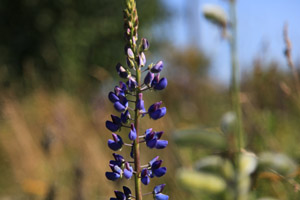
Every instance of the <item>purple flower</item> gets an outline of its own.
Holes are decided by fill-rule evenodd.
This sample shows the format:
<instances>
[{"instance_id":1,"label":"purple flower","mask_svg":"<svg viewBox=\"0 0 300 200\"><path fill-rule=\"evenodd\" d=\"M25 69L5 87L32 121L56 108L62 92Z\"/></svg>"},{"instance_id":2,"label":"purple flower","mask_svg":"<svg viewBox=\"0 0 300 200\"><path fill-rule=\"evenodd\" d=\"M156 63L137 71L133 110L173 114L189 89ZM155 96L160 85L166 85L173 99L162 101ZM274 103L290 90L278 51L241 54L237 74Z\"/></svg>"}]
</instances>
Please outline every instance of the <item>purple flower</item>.
<instances>
[{"instance_id":1,"label":"purple flower","mask_svg":"<svg viewBox=\"0 0 300 200\"><path fill-rule=\"evenodd\" d=\"M120 154L113 153L113 155L115 159L116 160L112 160L111 159L110 164L117 165L120 167L123 166L121 165L125 162L125 158L124 160L123 156L119 155Z\"/></svg>"},{"instance_id":2,"label":"purple flower","mask_svg":"<svg viewBox=\"0 0 300 200\"><path fill-rule=\"evenodd\" d=\"M119 191L115 191L115 194L116 198L110 198L110 200L127 200L131 199L131 193L130 189L125 186L123 186L123 189L124 193Z\"/></svg>"},{"instance_id":3,"label":"purple flower","mask_svg":"<svg viewBox=\"0 0 300 200\"><path fill-rule=\"evenodd\" d=\"M141 180L144 185L148 185L150 181L150 178L159 177L163 176L166 172L166 167L160 167L162 163L162 160L158 160L159 157L157 156L149 162L149 167L147 168L142 169L141 174Z\"/></svg>"},{"instance_id":4,"label":"purple flower","mask_svg":"<svg viewBox=\"0 0 300 200\"><path fill-rule=\"evenodd\" d=\"M131 117L129 111L130 110L127 110L123 113L121 113L121 120L123 124L124 122L124 124L128 122L128 121Z\"/></svg>"},{"instance_id":5,"label":"purple flower","mask_svg":"<svg viewBox=\"0 0 300 200\"><path fill-rule=\"evenodd\" d=\"M123 173L121 168L120 167L120 166L113 164L109 164L110 168L111 168L112 172L106 172L106 178L110 180L114 181L120 178L122 178L122 173Z\"/></svg>"},{"instance_id":6,"label":"purple flower","mask_svg":"<svg viewBox=\"0 0 300 200\"><path fill-rule=\"evenodd\" d=\"M148 113L150 117L151 118L155 120L159 119L165 115L166 113L166 107L164 107L160 108L160 107L162 103L162 101L158 102L157 102L150 106L148 110Z\"/></svg>"},{"instance_id":7,"label":"purple flower","mask_svg":"<svg viewBox=\"0 0 300 200\"><path fill-rule=\"evenodd\" d=\"M166 172L167 171L166 167L160 167L162 163L162 160L158 160L158 156L154 159L156 159L151 165L151 172L152 170L151 176L154 177L154 176L159 177L163 176Z\"/></svg>"},{"instance_id":8,"label":"purple flower","mask_svg":"<svg viewBox=\"0 0 300 200\"><path fill-rule=\"evenodd\" d=\"M112 121L106 121L106 128L113 132L115 132L120 129L122 125L121 120L119 117L112 115L111 116Z\"/></svg>"},{"instance_id":9,"label":"purple flower","mask_svg":"<svg viewBox=\"0 0 300 200\"><path fill-rule=\"evenodd\" d=\"M142 47L143 51L144 51L148 50L150 46L148 40L146 38L142 38Z\"/></svg>"},{"instance_id":10,"label":"purple flower","mask_svg":"<svg viewBox=\"0 0 300 200\"><path fill-rule=\"evenodd\" d=\"M160 79L158 83L154 85L154 89L157 90L164 90L162 89L166 88L167 84L167 80L164 76L162 79Z\"/></svg>"},{"instance_id":11,"label":"purple flower","mask_svg":"<svg viewBox=\"0 0 300 200\"><path fill-rule=\"evenodd\" d=\"M149 169L145 168L143 170L142 168L141 175L141 181L144 185L148 185L150 182L149 173L148 175L148 170Z\"/></svg>"},{"instance_id":12,"label":"purple flower","mask_svg":"<svg viewBox=\"0 0 300 200\"><path fill-rule=\"evenodd\" d=\"M111 102L114 103L117 101L119 101L119 99L117 95L113 92L109 92L109 93L108 97Z\"/></svg>"},{"instance_id":13,"label":"purple flower","mask_svg":"<svg viewBox=\"0 0 300 200\"><path fill-rule=\"evenodd\" d=\"M126 179L130 179L132 177L133 173L133 169L131 165L127 162L125 162L125 166L123 171L124 175L124 176Z\"/></svg>"},{"instance_id":14,"label":"purple flower","mask_svg":"<svg viewBox=\"0 0 300 200\"><path fill-rule=\"evenodd\" d=\"M136 88L137 84L136 80L134 78L130 77L129 77L127 82L126 82L130 91L132 91Z\"/></svg>"},{"instance_id":15,"label":"purple flower","mask_svg":"<svg viewBox=\"0 0 300 200\"><path fill-rule=\"evenodd\" d=\"M115 95L119 97L121 96L125 96L127 89L127 87L125 83L121 81L120 80L119 86L116 86L114 90L115 91Z\"/></svg>"},{"instance_id":16,"label":"purple flower","mask_svg":"<svg viewBox=\"0 0 300 200\"><path fill-rule=\"evenodd\" d=\"M163 68L163 61L160 61L154 65L150 70L152 73L159 73Z\"/></svg>"},{"instance_id":17,"label":"purple flower","mask_svg":"<svg viewBox=\"0 0 300 200\"><path fill-rule=\"evenodd\" d=\"M149 86L150 86L154 78L154 73L150 72L148 72L144 79L144 84L148 85Z\"/></svg>"},{"instance_id":18,"label":"purple flower","mask_svg":"<svg viewBox=\"0 0 300 200\"><path fill-rule=\"evenodd\" d=\"M143 94L141 92L139 95L139 98L136 104L136 108L139 110L145 111L144 102L143 98Z\"/></svg>"},{"instance_id":19,"label":"purple flower","mask_svg":"<svg viewBox=\"0 0 300 200\"><path fill-rule=\"evenodd\" d=\"M128 136L131 141L134 141L136 139L137 135L136 130L133 123L131 125L131 129Z\"/></svg>"},{"instance_id":20,"label":"purple flower","mask_svg":"<svg viewBox=\"0 0 300 200\"><path fill-rule=\"evenodd\" d=\"M156 90L164 90L162 89L166 88L167 84L167 79L165 78L159 79L160 74L159 73L155 75L151 83L151 87L152 87Z\"/></svg>"},{"instance_id":21,"label":"purple flower","mask_svg":"<svg viewBox=\"0 0 300 200\"><path fill-rule=\"evenodd\" d=\"M153 190L153 196L155 200L168 200L169 198L169 196L161 193L163 190L165 186L165 184L160 184L162 185L155 186Z\"/></svg>"},{"instance_id":22,"label":"purple flower","mask_svg":"<svg viewBox=\"0 0 300 200\"><path fill-rule=\"evenodd\" d=\"M127 78L128 77L128 73L124 67L119 63L116 65L116 69L118 73L121 78Z\"/></svg>"},{"instance_id":23,"label":"purple flower","mask_svg":"<svg viewBox=\"0 0 300 200\"><path fill-rule=\"evenodd\" d=\"M128 105L128 99L127 101L126 97L122 96L119 96L119 101L116 101L114 104L114 108L119 112L123 112L127 109Z\"/></svg>"},{"instance_id":24,"label":"purple flower","mask_svg":"<svg viewBox=\"0 0 300 200\"><path fill-rule=\"evenodd\" d=\"M121 137L118 135L114 133L112 133L113 140L109 139L108 142L108 144L109 148L115 151L116 151L122 148L123 144L124 144Z\"/></svg>"},{"instance_id":25,"label":"purple flower","mask_svg":"<svg viewBox=\"0 0 300 200\"><path fill-rule=\"evenodd\" d=\"M166 140L160 140L160 139L164 132L162 131L158 132L154 132L151 127L150 129L145 130L145 137L146 145L150 148L162 149L164 148L168 145L168 141Z\"/></svg>"}]
</instances>

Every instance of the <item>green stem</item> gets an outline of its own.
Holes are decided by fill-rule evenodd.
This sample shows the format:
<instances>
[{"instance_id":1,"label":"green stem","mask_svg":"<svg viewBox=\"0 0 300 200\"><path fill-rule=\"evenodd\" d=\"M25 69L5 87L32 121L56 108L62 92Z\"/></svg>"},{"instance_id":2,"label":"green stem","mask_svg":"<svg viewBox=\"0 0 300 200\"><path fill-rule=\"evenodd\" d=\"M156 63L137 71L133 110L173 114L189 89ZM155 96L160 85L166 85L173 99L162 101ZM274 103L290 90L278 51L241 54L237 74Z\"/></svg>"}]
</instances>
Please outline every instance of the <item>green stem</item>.
<instances>
[{"instance_id":1,"label":"green stem","mask_svg":"<svg viewBox=\"0 0 300 200\"><path fill-rule=\"evenodd\" d=\"M140 164L140 160L139 141L139 118L139 113L138 109L135 109L135 116L134 121L135 119L135 125L137 136L133 146L134 150L134 164L136 173L135 176L135 191L136 199L138 200L142 200L141 180L140 174L141 170ZM141 92L141 71L138 66L136 69L136 79L138 86L136 96L136 101L137 103L139 99L139 95Z\"/></svg>"},{"instance_id":2,"label":"green stem","mask_svg":"<svg viewBox=\"0 0 300 200\"><path fill-rule=\"evenodd\" d=\"M242 118L240 100L240 90L239 77L240 71L238 62L237 51L237 30L236 15L235 0L230 0L230 13L232 33L230 41L231 58L232 72L231 88L232 90L232 99L234 110L236 115L237 121L235 128L235 129L237 148L239 152L244 148L244 135L243 131Z\"/></svg>"},{"instance_id":3,"label":"green stem","mask_svg":"<svg viewBox=\"0 0 300 200\"><path fill-rule=\"evenodd\" d=\"M246 200L248 195L242 195L240 192L240 168L241 168L240 164L240 160L241 152L244 147L244 134L243 130L242 117L240 99L240 72L237 53L237 28L236 5L236 0L230 0L230 8L231 30L232 34L230 40L231 59L232 71L231 90L232 88L232 101L234 109L236 115L235 136L235 141L238 152L235 156L235 160L238 173L236 177L235 197L233 198L236 200Z\"/></svg>"}]
</instances>

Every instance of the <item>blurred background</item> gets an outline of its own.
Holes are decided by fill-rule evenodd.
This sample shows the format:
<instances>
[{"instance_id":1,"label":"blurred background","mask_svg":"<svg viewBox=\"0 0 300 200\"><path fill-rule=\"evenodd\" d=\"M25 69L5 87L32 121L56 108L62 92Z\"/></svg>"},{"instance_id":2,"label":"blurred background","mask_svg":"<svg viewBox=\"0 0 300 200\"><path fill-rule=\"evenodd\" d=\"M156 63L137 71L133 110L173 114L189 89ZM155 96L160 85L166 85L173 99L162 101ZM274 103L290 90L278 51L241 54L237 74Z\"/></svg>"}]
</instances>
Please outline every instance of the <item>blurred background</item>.
<instances>
[{"instance_id":1,"label":"blurred background","mask_svg":"<svg viewBox=\"0 0 300 200\"><path fill-rule=\"evenodd\" d=\"M107 141L110 137L109 131L105 129L105 122L114 111L106 96L120 80L116 75L115 66L118 62L125 64L122 11L124 6L120 1L102 0L1 0L0 7L0 200L29 199L72 199L76 200L91 199L107 199L113 195L113 191L129 181L110 182L104 177L112 153L107 147ZM191 168L195 160L215 152L199 145L191 148L178 146L173 140L173 133L185 129L200 128L219 131L222 117L232 109L229 89L230 73L230 59L228 43L221 38L220 30L205 20L202 13L202 6L207 3L218 4L228 11L228 2L223 0L137 0L140 25L139 36L148 38L151 48L146 54L148 62L164 61L165 67L162 75L167 77L169 82L166 90L145 97L147 106L162 98L169 112L159 123L145 119L144 129L153 126L166 132L165 137L169 139L169 147L159 153L168 169L168 173L160 180L151 181L151 188L156 183L167 182L166 192L173 199L213 199L206 196L193 195L182 187L175 176L176 170L183 166ZM299 14L300 2L296 0L237 1L238 31L238 53L241 69L241 99L246 140L246 148L255 153L266 151L281 152L292 158L296 164L300 159L300 122L300 100L284 55L283 27L285 23L289 23L289 35L292 42L292 58L298 70L300 63L300 41ZM279 199L298 199L299 196L289 196L296 193L293 183L284 184L285 179L271 176L262 176L255 179L252 188L258 195L275 197ZM142 159L144 163L158 153L154 150L146 153ZM298 167L293 173L295 180L300 177Z\"/></svg>"}]
</instances>

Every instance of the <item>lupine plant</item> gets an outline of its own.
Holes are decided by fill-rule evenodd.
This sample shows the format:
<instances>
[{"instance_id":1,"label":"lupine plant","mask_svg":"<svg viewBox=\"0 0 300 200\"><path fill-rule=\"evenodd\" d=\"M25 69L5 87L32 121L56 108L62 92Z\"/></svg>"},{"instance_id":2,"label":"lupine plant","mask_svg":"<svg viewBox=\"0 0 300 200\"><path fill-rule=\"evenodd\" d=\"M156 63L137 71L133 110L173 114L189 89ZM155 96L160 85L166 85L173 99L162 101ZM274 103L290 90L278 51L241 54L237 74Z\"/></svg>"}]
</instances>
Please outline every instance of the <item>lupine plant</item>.
<instances>
[{"instance_id":1,"label":"lupine plant","mask_svg":"<svg viewBox=\"0 0 300 200\"><path fill-rule=\"evenodd\" d=\"M162 140L163 131L156 131L150 127L141 134L141 120L145 117L150 117L150 119L157 120L163 117L166 113L166 107L162 107L162 101L154 103L146 110L143 98L143 94L147 91L151 90L156 91L163 90L167 85L167 78L160 78L160 73L164 66L162 61L146 66L146 58L145 53L149 48L149 43L147 39L143 38L138 42L138 27L139 23L135 0L125 0L124 19L125 37L126 43L125 47L126 61L127 66L118 63L116 66L116 71L121 79L118 86L115 86L113 91L109 92L108 99L112 102L115 109L120 115L111 115L111 120L106 121L106 128L112 132L112 139L108 139L108 147L114 151L121 151L123 147L132 148L129 156L123 156L113 152L113 159L108 163L112 171L106 172L106 178L112 181L124 178L127 179L133 179L135 184L135 193L134 195L128 187L123 186L123 191L115 191L115 196L110 199L115 200L133 199L142 200L143 196L152 194L155 200L166 200L170 197L162 193L165 184L155 186L152 192L142 193L141 184L148 185L151 178L164 176L166 172L166 167L162 167L162 160L157 156L144 165L141 165L140 158L141 158L140 145L145 145L151 149L164 149L168 144L168 140ZM126 136L116 133L122 130L126 129Z\"/></svg>"},{"instance_id":2,"label":"lupine plant","mask_svg":"<svg viewBox=\"0 0 300 200\"><path fill-rule=\"evenodd\" d=\"M231 54L232 76L231 85L232 105L234 112L229 112L224 115L221 124L221 132L217 131L199 129L181 130L174 134L174 141L181 146L195 147L203 146L210 150L213 154L205 157L197 161L194 165L193 169L185 168L178 170L177 177L183 186L197 197L201 195L210 199L212 196L218 199L251 200L275 200L275 198L265 197L261 197L263 194L257 186L258 180L266 174L269 176L274 176L293 187L295 194L289 194L292 198L288 199L294 199L300 187L298 183L295 179L295 174L298 166L294 160L282 153L262 152L257 155L244 149L245 147L241 107L239 96L240 95L239 76L239 70L237 52L237 44L236 15L235 6L236 0L228 0L230 7L230 17L228 18L225 11L221 7L214 5L206 5L203 10L206 18L218 26L222 31L222 36L230 45ZM285 53L289 66L292 70L296 93L298 96L299 82L299 77L291 59L291 45L287 33L287 28L284 29L284 38L286 45Z\"/></svg>"}]
</instances>

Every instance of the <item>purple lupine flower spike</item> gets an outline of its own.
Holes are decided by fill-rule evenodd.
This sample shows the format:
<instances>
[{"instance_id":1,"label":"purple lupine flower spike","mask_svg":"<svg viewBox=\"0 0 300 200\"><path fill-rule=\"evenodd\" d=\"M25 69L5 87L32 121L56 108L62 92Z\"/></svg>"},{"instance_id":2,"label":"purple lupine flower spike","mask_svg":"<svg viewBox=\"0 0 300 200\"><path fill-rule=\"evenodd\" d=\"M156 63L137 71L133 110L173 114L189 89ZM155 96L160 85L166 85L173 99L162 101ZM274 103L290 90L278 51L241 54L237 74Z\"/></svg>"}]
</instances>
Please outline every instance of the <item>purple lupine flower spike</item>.
<instances>
[{"instance_id":1,"label":"purple lupine flower spike","mask_svg":"<svg viewBox=\"0 0 300 200\"><path fill-rule=\"evenodd\" d=\"M122 155L113 153L114 160L110 160L109 165L111 171L105 173L106 178L113 181L122 178L131 179L135 172L135 197L131 195L131 190L123 185L123 192L119 191L115 191L115 197L110 198L110 200L123 200L142 199L143 196L151 193L142 194L140 182L145 185L149 184L151 178L164 176L167 170L166 167L161 167L162 163L158 156L153 159L146 165L140 165L141 160L140 155L142 155L139 146L144 143L150 148L163 149L168 145L168 141L161 139L164 131L156 132L151 128L147 129L144 135L140 135L138 127L143 127L138 125L140 120L144 115L148 114L151 119L157 120L163 117L166 113L166 108L161 106L163 102L157 102L151 105L146 112L143 96L143 92L150 90L158 91L165 89L168 83L166 78L160 78L160 73L163 68L163 60L153 64L153 63L142 69L146 64L146 56L144 52L149 49L149 41L143 37L138 45L138 24L139 22L137 13L135 0L126 0L126 7L124 10L124 24L126 44L124 49L128 66L123 67L119 62L116 66L116 70L120 78L126 79L126 81L122 82L117 86L115 86L114 90L108 94L108 98L113 104L116 111L121 113L120 116L111 115L111 120L106 121L106 128L112 132L112 139L108 140L108 147L114 151L121 150L123 146L131 146L130 156L133 161L126 161ZM168 196L161 193L164 186L164 184L156 186L152 192L155 200L168 200ZM131 143L124 143L120 135L115 134L121 129L129 128L128 139L124 138ZM142 81L143 72L148 72ZM133 170L132 164L134 164L136 171ZM134 113L133 117L130 116Z\"/></svg>"},{"instance_id":2,"label":"purple lupine flower spike","mask_svg":"<svg viewBox=\"0 0 300 200\"><path fill-rule=\"evenodd\" d=\"M150 70L152 73L157 73L161 72L161 71L163 68L163 61L160 61L154 65Z\"/></svg>"}]
</instances>

